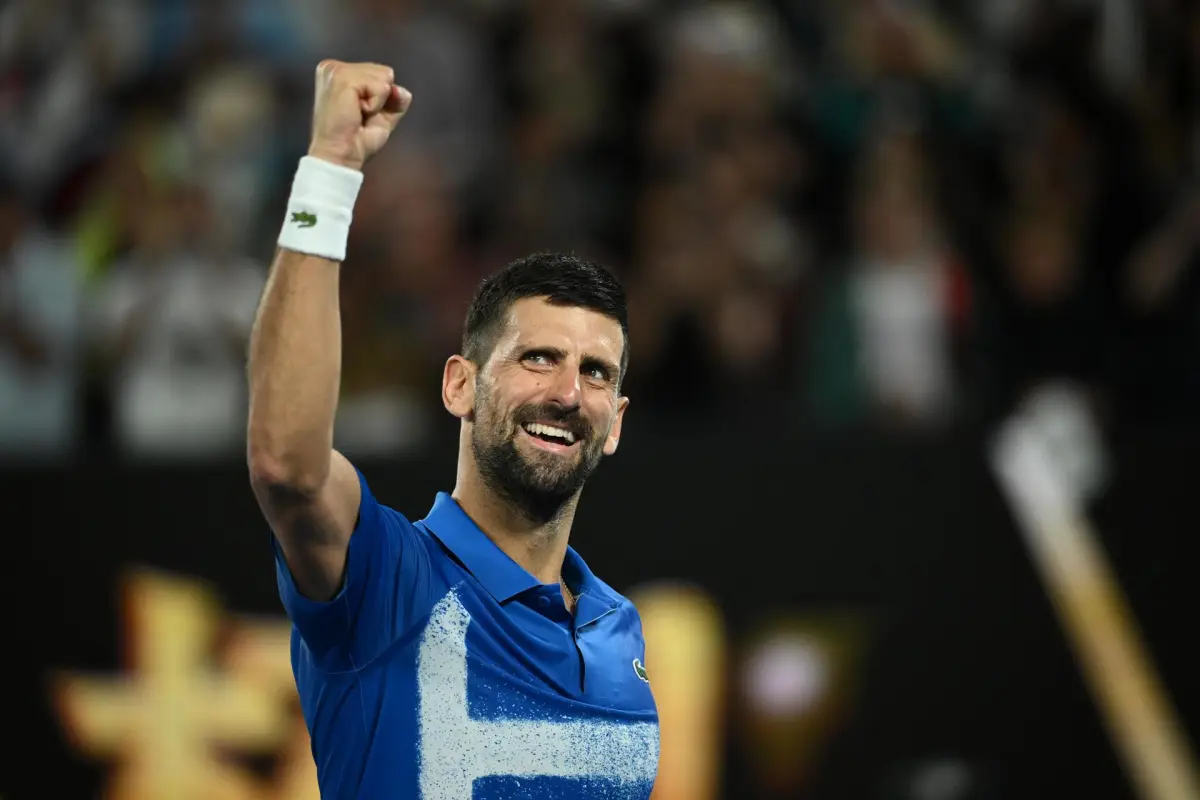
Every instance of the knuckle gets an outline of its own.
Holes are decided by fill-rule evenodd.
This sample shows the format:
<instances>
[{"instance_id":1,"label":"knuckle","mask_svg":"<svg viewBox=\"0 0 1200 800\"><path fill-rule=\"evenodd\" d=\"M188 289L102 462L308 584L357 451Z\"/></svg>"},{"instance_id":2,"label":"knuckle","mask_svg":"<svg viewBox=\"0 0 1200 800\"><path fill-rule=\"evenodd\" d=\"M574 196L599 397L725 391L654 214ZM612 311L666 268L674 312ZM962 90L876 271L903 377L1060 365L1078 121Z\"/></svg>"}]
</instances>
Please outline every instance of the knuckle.
<instances>
[{"instance_id":1,"label":"knuckle","mask_svg":"<svg viewBox=\"0 0 1200 800\"><path fill-rule=\"evenodd\" d=\"M394 71L392 67L382 64L373 63L369 65L372 74L378 79L382 81L391 81L394 76Z\"/></svg>"}]
</instances>

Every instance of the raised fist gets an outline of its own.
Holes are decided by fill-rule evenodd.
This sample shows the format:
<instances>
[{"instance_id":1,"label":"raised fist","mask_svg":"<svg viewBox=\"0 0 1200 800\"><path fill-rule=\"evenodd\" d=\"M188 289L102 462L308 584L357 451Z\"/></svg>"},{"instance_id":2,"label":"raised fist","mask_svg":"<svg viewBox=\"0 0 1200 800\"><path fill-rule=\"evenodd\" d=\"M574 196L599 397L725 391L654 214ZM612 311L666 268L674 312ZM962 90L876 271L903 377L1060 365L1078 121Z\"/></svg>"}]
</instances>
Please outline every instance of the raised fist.
<instances>
[{"instance_id":1,"label":"raised fist","mask_svg":"<svg viewBox=\"0 0 1200 800\"><path fill-rule=\"evenodd\" d=\"M407 90L394 84L394 73L391 67L368 63L354 64L325 59L317 67L312 137L308 155L361 171L366 161L383 147L395 127L410 105L412 97Z\"/></svg>"}]
</instances>

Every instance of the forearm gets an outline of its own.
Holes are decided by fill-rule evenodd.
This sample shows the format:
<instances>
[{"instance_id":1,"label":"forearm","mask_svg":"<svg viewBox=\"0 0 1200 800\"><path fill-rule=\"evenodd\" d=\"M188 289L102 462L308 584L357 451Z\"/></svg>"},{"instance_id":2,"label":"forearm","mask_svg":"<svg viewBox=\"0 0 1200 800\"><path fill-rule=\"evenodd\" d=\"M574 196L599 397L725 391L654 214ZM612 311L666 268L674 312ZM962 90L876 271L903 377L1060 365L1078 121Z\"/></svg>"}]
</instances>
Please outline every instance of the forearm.
<instances>
[{"instance_id":1,"label":"forearm","mask_svg":"<svg viewBox=\"0 0 1200 800\"><path fill-rule=\"evenodd\" d=\"M277 528L295 527L279 516L281 506L310 505L308 520L329 527L329 520L318 519L334 505L345 512L358 492L352 469L344 459L335 461L332 445L341 369L341 333L338 280L353 210L363 178L362 169L367 159L383 146L412 97L394 84L392 68L375 65L351 65L326 59L317 67L313 135L308 154L298 165L274 263L265 288L251 336L249 359L250 406L248 428L248 460L255 489ZM348 537L349 525L333 525Z\"/></svg>"},{"instance_id":2,"label":"forearm","mask_svg":"<svg viewBox=\"0 0 1200 800\"><path fill-rule=\"evenodd\" d=\"M250 406L248 432L248 457L253 475L264 482L304 493L317 493L329 475L341 365L341 338L338 281L340 264L325 258L279 249L262 297L250 342L249 363Z\"/></svg>"}]
</instances>

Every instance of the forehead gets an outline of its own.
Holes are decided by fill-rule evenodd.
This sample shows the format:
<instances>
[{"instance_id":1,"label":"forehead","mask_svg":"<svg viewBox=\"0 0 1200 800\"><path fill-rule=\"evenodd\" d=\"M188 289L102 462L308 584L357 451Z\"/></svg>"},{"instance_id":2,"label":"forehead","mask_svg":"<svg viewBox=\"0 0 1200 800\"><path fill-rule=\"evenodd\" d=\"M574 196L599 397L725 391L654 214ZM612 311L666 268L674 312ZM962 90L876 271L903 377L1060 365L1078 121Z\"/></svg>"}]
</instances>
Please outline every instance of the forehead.
<instances>
[{"instance_id":1,"label":"forehead","mask_svg":"<svg viewBox=\"0 0 1200 800\"><path fill-rule=\"evenodd\" d=\"M615 363L619 363L624 346L623 333L618 322L598 312L575 306L554 305L539 297L518 299L510 308L507 327L500 339L501 349L528 346L553 347L608 359Z\"/></svg>"}]
</instances>

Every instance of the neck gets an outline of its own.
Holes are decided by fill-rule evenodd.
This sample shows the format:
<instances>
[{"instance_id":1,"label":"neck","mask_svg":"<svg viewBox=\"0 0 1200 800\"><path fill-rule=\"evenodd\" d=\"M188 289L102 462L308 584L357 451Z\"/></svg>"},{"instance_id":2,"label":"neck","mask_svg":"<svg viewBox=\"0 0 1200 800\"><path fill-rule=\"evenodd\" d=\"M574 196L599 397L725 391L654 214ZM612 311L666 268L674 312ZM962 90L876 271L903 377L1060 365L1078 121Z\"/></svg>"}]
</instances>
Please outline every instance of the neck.
<instances>
[{"instance_id":1,"label":"neck","mask_svg":"<svg viewBox=\"0 0 1200 800\"><path fill-rule=\"evenodd\" d=\"M558 514L548 521L530 519L528 515L491 489L483 479L469 453L460 453L456 485L451 495L462 509L491 540L510 558L544 584L552 584L561 581L561 570L578 499L578 494L566 502Z\"/></svg>"}]
</instances>

